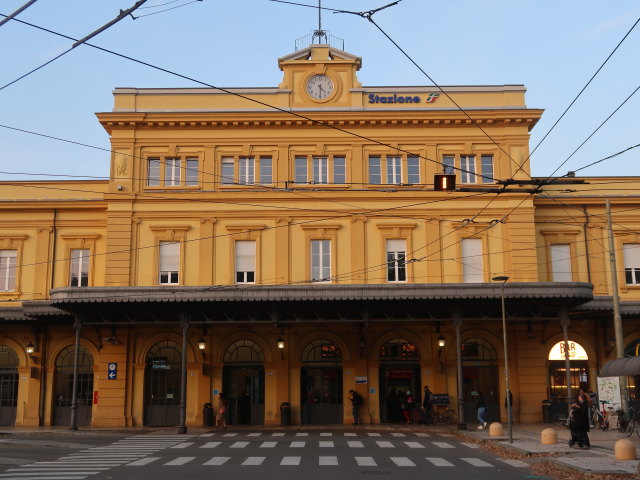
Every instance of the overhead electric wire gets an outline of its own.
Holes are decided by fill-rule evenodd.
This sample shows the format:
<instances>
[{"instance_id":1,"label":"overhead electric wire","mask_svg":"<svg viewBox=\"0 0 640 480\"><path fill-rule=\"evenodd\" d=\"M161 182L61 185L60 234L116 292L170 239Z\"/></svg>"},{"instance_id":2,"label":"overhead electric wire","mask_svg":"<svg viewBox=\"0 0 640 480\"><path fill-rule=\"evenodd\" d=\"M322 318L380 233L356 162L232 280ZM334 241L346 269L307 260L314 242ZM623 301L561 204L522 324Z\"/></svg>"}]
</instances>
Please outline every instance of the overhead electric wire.
<instances>
[{"instance_id":1,"label":"overhead electric wire","mask_svg":"<svg viewBox=\"0 0 640 480\"><path fill-rule=\"evenodd\" d=\"M139 19L141 18L159 14L162 13L184 7L190 4L198 2L202 2L204 0L190 0L183 4L168 8L158 11L150 13L139 15L135 17L133 15L131 16L135 19ZM170 2L168 3L172 3L174 2Z\"/></svg>"},{"instance_id":2,"label":"overhead electric wire","mask_svg":"<svg viewBox=\"0 0 640 480\"><path fill-rule=\"evenodd\" d=\"M0 87L0 91L14 84L49 64L65 55L80 45L85 43L89 40L112 26L130 14L147 1L148 0L138 0L133 6L128 9L123 11L121 10L119 14L116 18L79 40L76 40L74 44L69 48L46 62L6 84ZM15 18L11 18L15 21L23 22Z\"/></svg>"},{"instance_id":3,"label":"overhead electric wire","mask_svg":"<svg viewBox=\"0 0 640 480\"><path fill-rule=\"evenodd\" d=\"M0 20L0 27L18 15L23 11L36 2L38 0L30 0L25 4L20 7L15 11L4 18L4 19Z\"/></svg>"}]
</instances>

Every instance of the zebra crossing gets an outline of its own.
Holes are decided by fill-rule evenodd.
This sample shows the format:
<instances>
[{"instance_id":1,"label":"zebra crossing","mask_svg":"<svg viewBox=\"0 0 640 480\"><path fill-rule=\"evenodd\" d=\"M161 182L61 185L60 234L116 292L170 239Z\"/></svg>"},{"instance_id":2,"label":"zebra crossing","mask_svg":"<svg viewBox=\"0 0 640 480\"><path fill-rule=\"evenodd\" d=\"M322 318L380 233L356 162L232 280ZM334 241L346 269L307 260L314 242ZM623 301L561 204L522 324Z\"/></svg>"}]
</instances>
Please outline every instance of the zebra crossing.
<instances>
[{"instance_id":1,"label":"zebra crossing","mask_svg":"<svg viewBox=\"0 0 640 480\"><path fill-rule=\"evenodd\" d=\"M321 467L344 466L448 469L453 467L500 468L507 464L512 467L528 467L527 463L492 458L488 461L468 454L477 452L477 444L457 441L452 435L432 434L421 432L362 432L241 432L219 432L196 435L144 434L127 437L108 445L89 448L66 455L54 461L40 462L14 467L0 473L0 480L16 479L27 480L79 480L119 467L127 469L158 466L171 468L188 466L215 467L253 467L263 465L290 467L317 466ZM442 456L432 455L441 450ZM347 454L353 450L354 455Z\"/></svg>"}]
</instances>

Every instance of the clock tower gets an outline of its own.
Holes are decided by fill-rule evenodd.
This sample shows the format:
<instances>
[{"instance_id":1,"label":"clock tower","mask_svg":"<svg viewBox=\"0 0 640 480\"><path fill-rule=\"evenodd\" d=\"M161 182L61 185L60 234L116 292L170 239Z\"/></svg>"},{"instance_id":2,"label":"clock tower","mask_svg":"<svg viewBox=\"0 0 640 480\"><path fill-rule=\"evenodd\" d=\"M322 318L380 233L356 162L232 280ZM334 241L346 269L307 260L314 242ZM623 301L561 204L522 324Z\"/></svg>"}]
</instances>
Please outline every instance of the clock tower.
<instances>
[{"instance_id":1,"label":"clock tower","mask_svg":"<svg viewBox=\"0 0 640 480\"><path fill-rule=\"evenodd\" d=\"M348 107L362 104L362 84L358 81L356 73L361 67L361 58L337 49L325 44L315 44L279 59L279 67L284 73L284 78L278 88L288 91L290 96L289 103L290 107Z\"/></svg>"}]
</instances>

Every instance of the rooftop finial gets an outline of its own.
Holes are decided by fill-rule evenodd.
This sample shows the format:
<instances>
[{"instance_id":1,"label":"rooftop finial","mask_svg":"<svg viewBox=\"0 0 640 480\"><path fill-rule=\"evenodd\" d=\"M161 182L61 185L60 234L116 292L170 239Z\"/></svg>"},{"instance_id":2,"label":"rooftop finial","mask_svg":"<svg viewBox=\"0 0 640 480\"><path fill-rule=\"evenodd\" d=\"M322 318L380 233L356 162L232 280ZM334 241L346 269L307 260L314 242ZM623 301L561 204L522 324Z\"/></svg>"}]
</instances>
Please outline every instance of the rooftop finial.
<instances>
[{"instance_id":1,"label":"rooftop finial","mask_svg":"<svg viewBox=\"0 0 640 480\"><path fill-rule=\"evenodd\" d=\"M321 0L318 0L318 29L313 32L313 37L312 42L319 44L324 44L328 43L327 32L322 29L321 18L321 13L322 9L321 4ZM317 37L317 43L315 40Z\"/></svg>"}]
</instances>

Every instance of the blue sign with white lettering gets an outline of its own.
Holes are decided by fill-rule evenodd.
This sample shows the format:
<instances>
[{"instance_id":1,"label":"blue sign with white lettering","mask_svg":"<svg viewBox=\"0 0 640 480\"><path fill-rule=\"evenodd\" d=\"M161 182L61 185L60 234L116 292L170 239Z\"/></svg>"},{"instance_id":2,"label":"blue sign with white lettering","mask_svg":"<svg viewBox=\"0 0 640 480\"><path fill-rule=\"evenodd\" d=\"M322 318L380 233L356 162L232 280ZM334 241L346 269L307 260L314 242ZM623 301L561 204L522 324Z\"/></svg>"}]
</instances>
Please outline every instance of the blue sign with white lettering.
<instances>
[{"instance_id":1,"label":"blue sign with white lettering","mask_svg":"<svg viewBox=\"0 0 640 480\"><path fill-rule=\"evenodd\" d=\"M117 379L117 363L113 362L109 362L111 363L108 363L108 378L109 380L113 380Z\"/></svg>"}]
</instances>

